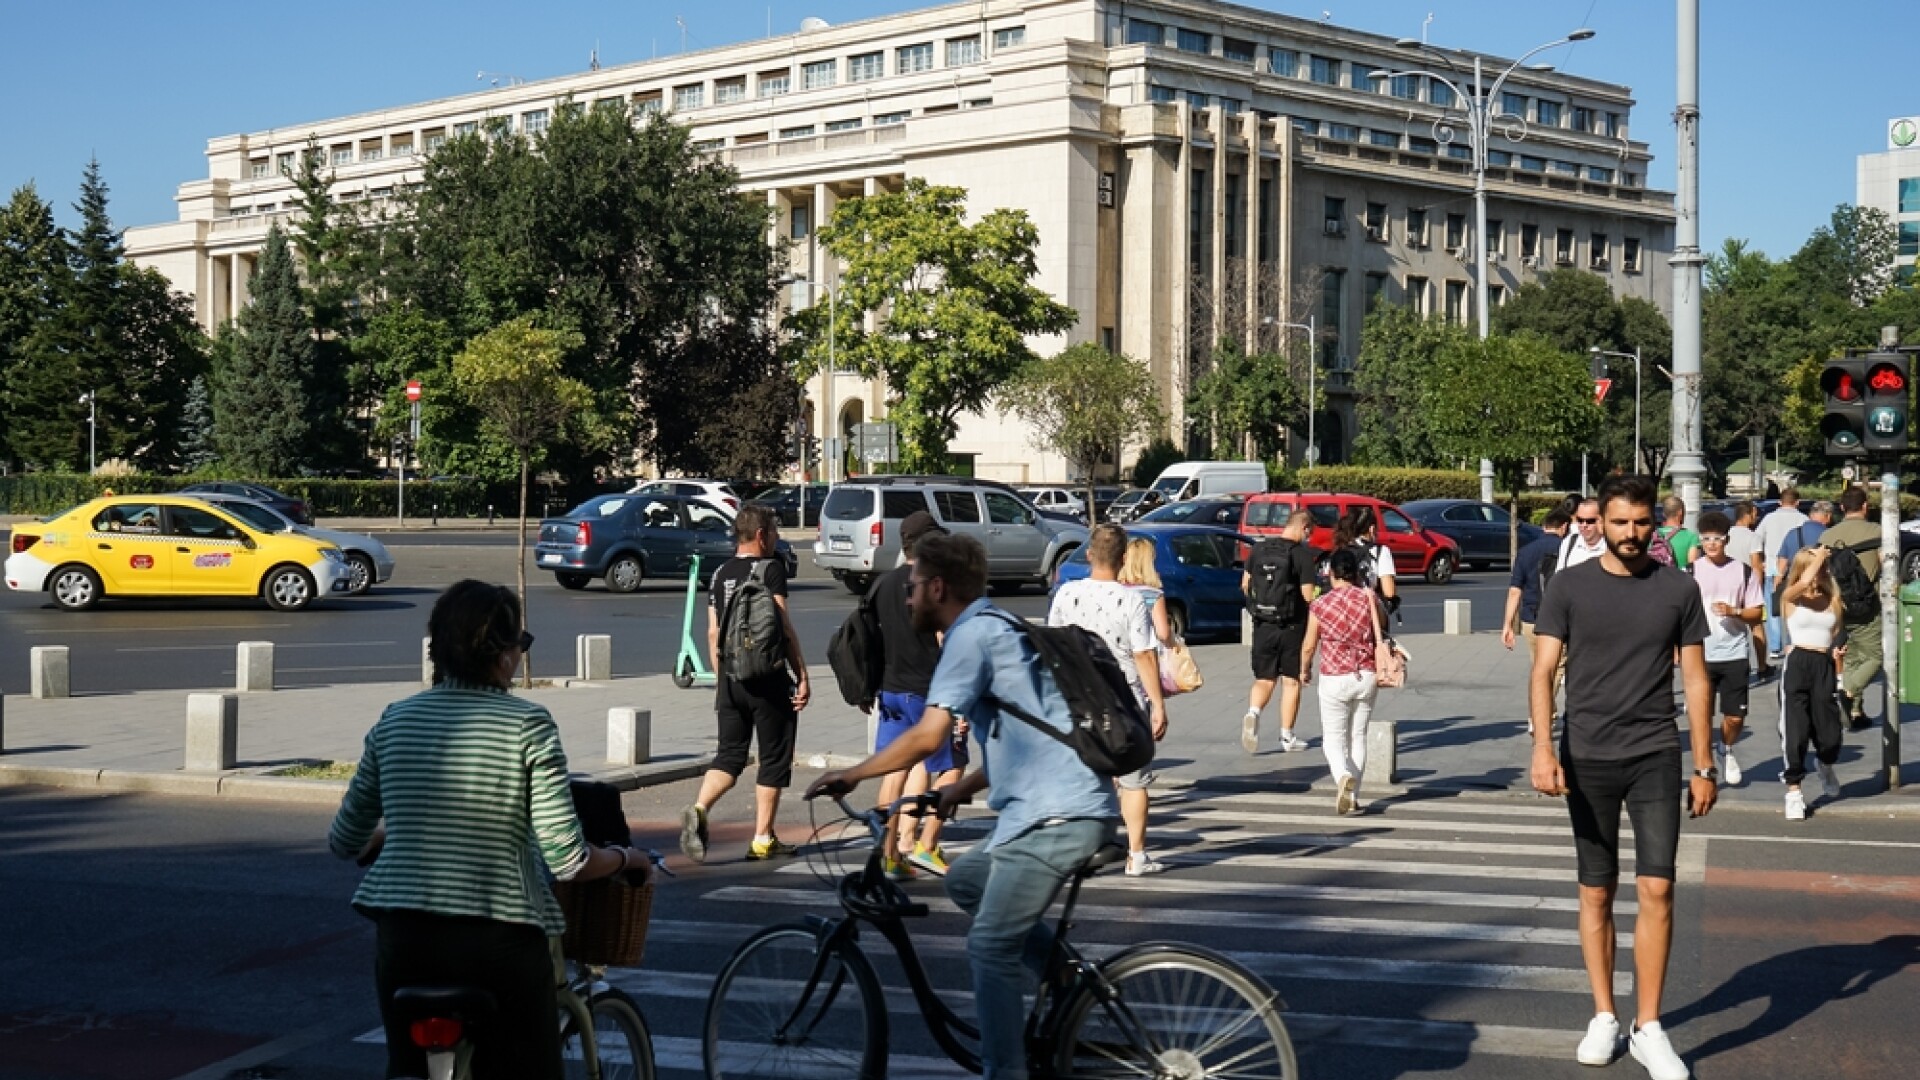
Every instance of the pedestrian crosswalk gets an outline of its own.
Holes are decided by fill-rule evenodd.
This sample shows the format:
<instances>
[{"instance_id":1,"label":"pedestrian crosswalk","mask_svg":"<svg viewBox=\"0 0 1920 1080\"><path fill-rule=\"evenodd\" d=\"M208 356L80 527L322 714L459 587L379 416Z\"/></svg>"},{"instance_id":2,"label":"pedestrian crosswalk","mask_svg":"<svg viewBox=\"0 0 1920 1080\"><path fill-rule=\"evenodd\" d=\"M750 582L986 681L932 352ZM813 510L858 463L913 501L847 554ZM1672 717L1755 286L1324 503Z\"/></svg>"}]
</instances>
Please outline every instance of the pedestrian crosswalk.
<instances>
[{"instance_id":1,"label":"pedestrian crosswalk","mask_svg":"<svg viewBox=\"0 0 1920 1080\"><path fill-rule=\"evenodd\" d=\"M1169 867L1165 874L1130 879L1114 868L1087 882L1075 915L1074 941L1095 957L1150 939L1176 939L1222 952L1266 979L1290 1005L1284 1016L1310 1076L1354 1055L1387 1053L1442 1068L1482 1056L1511 1062L1506 1075L1529 1059L1567 1064L1594 1008L1579 946L1573 846L1563 807L1553 801L1506 797L1381 798L1356 817L1335 817L1330 796L1201 784L1156 793L1149 846ZM839 911L833 893L812 876L820 869L796 861L703 884L698 870L668 884L680 896L652 923L644 966L608 976L637 999L652 1028L661 1076L699 1075L701 1014L715 975L735 946L762 925ZM932 909L910 929L935 985L960 1014L972 1015L965 958L966 918L947 901L936 879L924 878L906 887ZM861 935L884 984L894 1032L891 1076L960 1076L925 1035L904 976L879 934ZM1615 992L1632 1007L1632 878L1623 873ZM986 835L991 819L979 816L952 822L947 837L951 855ZM857 866L864 853L850 845L840 860Z\"/></svg>"}]
</instances>

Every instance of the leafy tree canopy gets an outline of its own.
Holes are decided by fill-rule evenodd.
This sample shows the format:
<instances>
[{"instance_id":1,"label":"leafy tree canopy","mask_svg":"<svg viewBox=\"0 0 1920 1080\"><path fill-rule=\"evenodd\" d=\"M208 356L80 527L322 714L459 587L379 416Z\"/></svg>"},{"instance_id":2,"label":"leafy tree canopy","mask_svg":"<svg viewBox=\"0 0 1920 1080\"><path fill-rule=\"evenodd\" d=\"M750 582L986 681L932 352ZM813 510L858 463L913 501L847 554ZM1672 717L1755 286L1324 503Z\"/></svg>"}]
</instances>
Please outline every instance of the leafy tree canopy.
<instances>
[{"instance_id":1,"label":"leafy tree canopy","mask_svg":"<svg viewBox=\"0 0 1920 1080\"><path fill-rule=\"evenodd\" d=\"M995 396L1002 408L1020 417L1032 428L1035 445L1061 454L1081 469L1091 492L1096 464L1117 454L1123 444L1150 437L1165 425L1152 374L1145 364L1090 343L1081 343L1027 365Z\"/></svg>"}]
</instances>

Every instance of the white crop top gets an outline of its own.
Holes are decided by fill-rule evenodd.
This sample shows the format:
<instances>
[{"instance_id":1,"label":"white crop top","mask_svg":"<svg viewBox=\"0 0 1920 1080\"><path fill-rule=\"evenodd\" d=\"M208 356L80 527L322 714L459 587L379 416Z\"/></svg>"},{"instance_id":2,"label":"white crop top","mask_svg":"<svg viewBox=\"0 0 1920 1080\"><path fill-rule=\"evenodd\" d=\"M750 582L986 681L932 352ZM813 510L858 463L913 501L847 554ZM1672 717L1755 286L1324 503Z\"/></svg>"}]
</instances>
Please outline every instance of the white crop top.
<instances>
[{"instance_id":1,"label":"white crop top","mask_svg":"<svg viewBox=\"0 0 1920 1080\"><path fill-rule=\"evenodd\" d=\"M1788 642L1791 646L1816 649L1828 649L1832 647L1838 620L1831 607L1817 610L1804 605L1794 604L1785 621Z\"/></svg>"}]
</instances>

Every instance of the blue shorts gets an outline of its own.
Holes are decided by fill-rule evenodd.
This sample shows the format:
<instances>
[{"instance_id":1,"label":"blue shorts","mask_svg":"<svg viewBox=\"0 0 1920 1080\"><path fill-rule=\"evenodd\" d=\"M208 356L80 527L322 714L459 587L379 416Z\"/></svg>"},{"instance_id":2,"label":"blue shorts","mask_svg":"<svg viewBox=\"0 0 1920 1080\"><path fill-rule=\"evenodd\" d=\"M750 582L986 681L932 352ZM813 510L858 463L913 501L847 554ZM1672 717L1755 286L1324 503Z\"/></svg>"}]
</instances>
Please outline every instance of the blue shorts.
<instances>
[{"instance_id":1,"label":"blue shorts","mask_svg":"<svg viewBox=\"0 0 1920 1080\"><path fill-rule=\"evenodd\" d=\"M926 698L922 695L882 692L879 697L880 712L875 741L875 752L888 746L903 733L918 724L926 707ZM967 756L963 737L956 736L924 759L929 775L935 776L956 768L964 768L967 763Z\"/></svg>"}]
</instances>

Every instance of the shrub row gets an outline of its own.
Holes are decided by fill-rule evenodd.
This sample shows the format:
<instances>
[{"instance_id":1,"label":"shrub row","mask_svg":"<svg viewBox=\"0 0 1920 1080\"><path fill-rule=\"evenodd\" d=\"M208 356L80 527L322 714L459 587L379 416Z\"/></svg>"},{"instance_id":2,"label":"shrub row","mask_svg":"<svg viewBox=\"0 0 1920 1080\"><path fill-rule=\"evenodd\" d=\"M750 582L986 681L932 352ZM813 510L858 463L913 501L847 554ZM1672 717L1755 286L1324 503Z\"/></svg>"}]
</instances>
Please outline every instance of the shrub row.
<instances>
[{"instance_id":1,"label":"shrub row","mask_svg":"<svg viewBox=\"0 0 1920 1080\"><path fill-rule=\"evenodd\" d=\"M1403 468L1346 466L1325 466L1301 469L1293 476L1300 491L1321 491L1368 495L1386 502L1399 504L1422 499L1443 498L1477 499L1480 495L1478 474L1464 471Z\"/></svg>"},{"instance_id":2,"label":"shrub row","mask_svg":"<svg viewBox=\"0 0 1920 1080\"><path fill-rule=\"evenodd\" d=\"M139 475L118 477L41 473L0 476L0 514L42 516L56 514L111 491L120 495L171 492L209 477ZM398 515L398 483L392 480L269 479L253 481L306 501L314 517L390 517ZM485 518L490 508L501 517L517 513L518 483L492 483L470 478L435 482L409 480L406 486L406 508L410 517L425 517L435 512L442 518ZM529 488L529 515L539 516L560 512L608 488L598 485L539 484Z\"/></svg>"}]
</instances>

